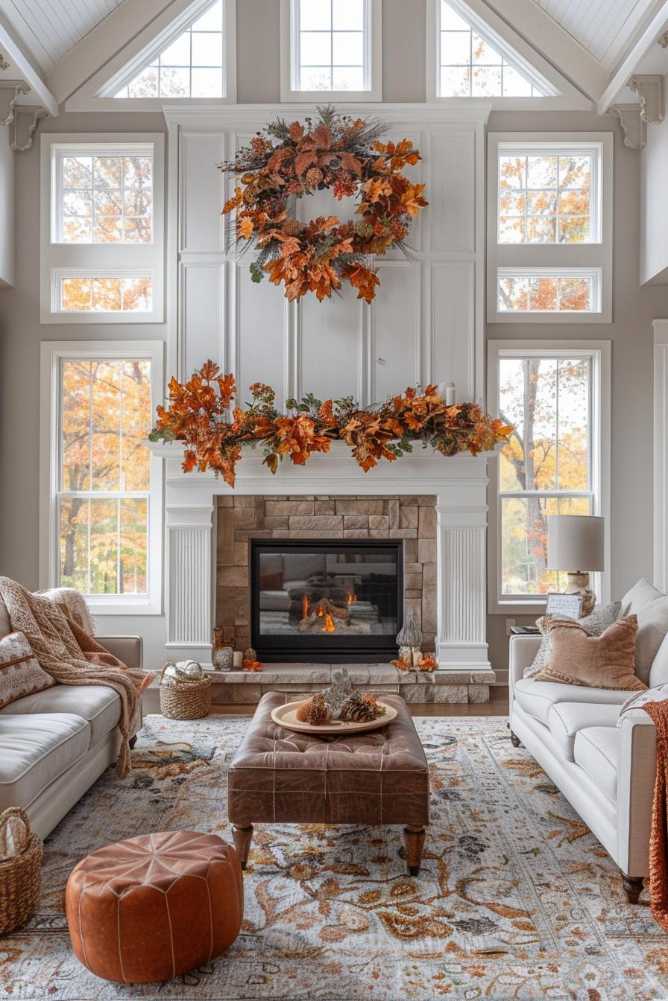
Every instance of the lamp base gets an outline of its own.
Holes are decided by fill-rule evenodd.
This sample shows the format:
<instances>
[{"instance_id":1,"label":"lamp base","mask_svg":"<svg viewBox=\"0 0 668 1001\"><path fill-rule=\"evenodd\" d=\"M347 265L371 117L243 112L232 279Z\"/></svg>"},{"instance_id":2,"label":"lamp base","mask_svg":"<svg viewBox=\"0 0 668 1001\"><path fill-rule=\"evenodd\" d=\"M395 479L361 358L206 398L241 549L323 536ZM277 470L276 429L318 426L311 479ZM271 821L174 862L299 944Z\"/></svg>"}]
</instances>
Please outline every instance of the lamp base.
<instances>
[{"instance_id":1,"label":"lamp base","mask_svg":"<svg viewBox=\"0 0 668 1001\"><path fill-rule=\"evenodd\" d=\"M566 594L578 594L582 596L581 616L589 615L593 610L596 602L596 597L589 587L590 578L588 572L568 572L568 584L565 590Z\"/></svg>"}]
</instances>

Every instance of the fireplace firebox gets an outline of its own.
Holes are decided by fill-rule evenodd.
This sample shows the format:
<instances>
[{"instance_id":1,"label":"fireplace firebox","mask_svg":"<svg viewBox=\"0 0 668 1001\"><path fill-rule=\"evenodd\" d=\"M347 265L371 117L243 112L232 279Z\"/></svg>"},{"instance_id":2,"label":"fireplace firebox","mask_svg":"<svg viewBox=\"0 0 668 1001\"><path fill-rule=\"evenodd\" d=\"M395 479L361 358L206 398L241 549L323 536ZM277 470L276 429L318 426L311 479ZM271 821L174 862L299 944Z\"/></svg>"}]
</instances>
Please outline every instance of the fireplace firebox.
<instances>
[{"instance_id":1,"label":"fireplace firebox","mask_svg":"<svg viewBox=\"0 0 668 1001\"><path fill-rule=\"evenodd\" d=\"M401 540L251 540L251 641L261 660L383 661L397 656L395 637L403 622L403 553Z\"/></svg>"}]
</instances>

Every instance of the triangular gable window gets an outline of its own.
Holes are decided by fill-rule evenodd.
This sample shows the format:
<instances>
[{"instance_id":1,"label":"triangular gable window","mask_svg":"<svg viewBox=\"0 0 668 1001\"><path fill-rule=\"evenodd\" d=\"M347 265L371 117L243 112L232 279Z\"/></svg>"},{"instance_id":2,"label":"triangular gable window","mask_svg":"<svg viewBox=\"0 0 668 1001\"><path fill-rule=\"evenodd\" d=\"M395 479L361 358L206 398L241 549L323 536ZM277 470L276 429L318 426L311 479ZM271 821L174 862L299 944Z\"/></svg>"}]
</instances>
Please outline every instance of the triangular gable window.
<instances>
[{"instance_id":1,"label":"triangular gable window","mask_svg":"<svg viewBox=\"0 0 668 1001\"><path fill-rule=\"evenodd\" d=\"M515 53L497 36L493 36L463 4L440 1L439 50L439 97L472 97L482 98L505 97L542 97L555 93L549 84L532 72L523 59Z\"/></svg>"},{"instance_id":2,"label":"triangular gable window","mask_svg":"<svg viewBox=\"0 0 668 1001\"><path fill-rule=\"evenodd\" d=\"M222 98L225 94L224 53L223 35L224 27L223 0L215 0L210 5L200 10L190 23L179 29L159 51L152 51L139 66L135 66L131 77L110 96L117 98L143 99L158 98Z\"/></svg>"}]
</instances>

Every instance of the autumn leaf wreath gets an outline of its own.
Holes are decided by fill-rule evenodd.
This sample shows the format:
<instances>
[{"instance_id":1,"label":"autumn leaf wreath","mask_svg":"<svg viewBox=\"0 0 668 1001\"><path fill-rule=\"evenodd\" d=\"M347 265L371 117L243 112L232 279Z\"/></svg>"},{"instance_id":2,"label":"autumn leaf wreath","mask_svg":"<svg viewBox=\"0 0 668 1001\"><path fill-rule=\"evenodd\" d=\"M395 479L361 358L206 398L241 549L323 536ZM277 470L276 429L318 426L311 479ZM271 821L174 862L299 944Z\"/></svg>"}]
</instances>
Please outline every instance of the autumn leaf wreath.
<instances>
[{"instance_id":1,"label":"autumn leaf wreath","mask_svg":"<svg viewBox=\"0 0 668 1001\"><path fill-rule=\"evenodd\" d=\"M287 299L295 301L311 291L322 301L347 282L358 290L358 298L370 303L380 282L368 258L382 255L395 246L407 252L406 239L412 219L428 204L423 195L425 185L411 182L403 172L422 158L409 139L384 143L378 140L388 127L377 121L341 115L332 107L317 108L317 118L289 124L278 118L255 135L247 146L240 148L234 159L220 164L221 171L240 176L233 195L223 207L224 216L236 211L236 225L231 229L230 243L240 244L243 251L253 247L259 253L250 266L252 279L259 283L266 274L273 283L284 286ZM290 209L292 199L329 189L337 200L355 196L358 200L354 219L344 222L334 215L316 217L307 222L300 221Z\"/></svg>"}]
</instances>

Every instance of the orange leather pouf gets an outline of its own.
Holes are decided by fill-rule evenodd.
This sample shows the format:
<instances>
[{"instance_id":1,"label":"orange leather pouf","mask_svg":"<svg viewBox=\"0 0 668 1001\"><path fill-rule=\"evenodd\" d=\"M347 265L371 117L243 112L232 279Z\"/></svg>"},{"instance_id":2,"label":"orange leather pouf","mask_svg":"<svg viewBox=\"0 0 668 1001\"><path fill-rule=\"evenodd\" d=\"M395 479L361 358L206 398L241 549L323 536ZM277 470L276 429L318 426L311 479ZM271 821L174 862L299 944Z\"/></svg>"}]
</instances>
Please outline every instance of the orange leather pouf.
<instances>
[{"instance_id":1,"label":"orange leather pouf","mask_svg":"<svg viewBox=\"0 0 668 1001\"><path fill-rule=\"evenodd\" d=\"M125 983L140 983L166 981L204 964L223 952L238 936L243 915L243 891L241 869L236 850L216 836L187 831L140 836L106 846L83 859L70 874L66 890L66 913L73 950L81 963L100 978Z\"/></svg>"}]
</instances>

